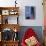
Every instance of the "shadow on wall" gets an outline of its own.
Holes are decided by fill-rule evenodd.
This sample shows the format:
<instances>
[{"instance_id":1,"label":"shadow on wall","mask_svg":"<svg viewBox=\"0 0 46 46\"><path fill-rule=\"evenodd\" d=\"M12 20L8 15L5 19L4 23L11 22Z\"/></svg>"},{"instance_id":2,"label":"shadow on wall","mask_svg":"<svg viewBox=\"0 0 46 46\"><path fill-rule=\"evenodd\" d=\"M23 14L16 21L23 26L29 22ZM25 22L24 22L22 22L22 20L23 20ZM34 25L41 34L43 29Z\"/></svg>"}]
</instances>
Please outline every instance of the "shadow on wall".
<instances>
[{"instance_id":1,"label":"shadow on wall","mask_svg":"<svg viewBox=\"0 0 46 46\"><path fill-rule=\"evenodd\" d=\"M22 39L24 35L24 34L28 28L31 28L35 31L40 42L43 43L43 33L42 26L22 26L20 31L19 34L20 43Z\"/></svg>"}]
</instances>

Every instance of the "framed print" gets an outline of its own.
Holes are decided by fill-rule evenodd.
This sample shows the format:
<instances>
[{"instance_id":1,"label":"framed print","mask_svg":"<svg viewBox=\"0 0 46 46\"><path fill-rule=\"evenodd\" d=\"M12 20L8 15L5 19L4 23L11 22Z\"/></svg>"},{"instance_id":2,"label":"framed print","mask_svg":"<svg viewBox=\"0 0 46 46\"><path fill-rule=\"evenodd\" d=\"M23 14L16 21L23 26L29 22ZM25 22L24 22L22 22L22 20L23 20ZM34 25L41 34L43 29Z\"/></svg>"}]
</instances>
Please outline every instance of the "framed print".
<instances>
[{"instance_id":1,"label":"framed print","mask_svg":"<svg viewBox=\"0 0 46 46\"><path fill-rule=\"evenodd\" d=\"M2 15L9 15L9 10L2 10Z\"/></svg>"},{"instance_id":2,"label":"framed print","mask_svg":"<svg viewBox=\"0 0 46 46\"><path fill-rule=\"evenodd\" d=\"M25 18L28 19L35 19L35 7L33 6L25 6Z\"/></svg>"}]
</instances>

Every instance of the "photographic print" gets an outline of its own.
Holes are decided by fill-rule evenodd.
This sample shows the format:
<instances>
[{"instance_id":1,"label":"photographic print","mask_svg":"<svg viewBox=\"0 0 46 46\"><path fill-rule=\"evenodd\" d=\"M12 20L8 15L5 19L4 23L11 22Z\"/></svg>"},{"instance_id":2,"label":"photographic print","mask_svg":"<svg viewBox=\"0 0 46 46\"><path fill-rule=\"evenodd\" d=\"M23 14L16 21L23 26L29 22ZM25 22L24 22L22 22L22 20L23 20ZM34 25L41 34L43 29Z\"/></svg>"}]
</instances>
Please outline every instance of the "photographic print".
<instances>
[{"instance_id":1,"label":"photographic print","mask_svg":"<svg viewBox=\"0 0 46 46\"><path fill-rule=\"evenodd\" d=\"M35 7L33 6L25 6L25 18L28 19L35 19Z\"/></svg>"}]
</instances>

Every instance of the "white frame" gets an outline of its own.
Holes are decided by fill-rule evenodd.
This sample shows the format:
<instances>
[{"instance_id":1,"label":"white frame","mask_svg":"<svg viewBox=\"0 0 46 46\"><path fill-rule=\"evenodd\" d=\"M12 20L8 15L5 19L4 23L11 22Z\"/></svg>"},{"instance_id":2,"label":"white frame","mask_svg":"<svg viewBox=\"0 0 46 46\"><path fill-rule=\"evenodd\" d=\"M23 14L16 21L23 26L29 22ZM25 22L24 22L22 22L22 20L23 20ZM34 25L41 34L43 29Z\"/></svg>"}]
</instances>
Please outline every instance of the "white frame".
<instances>
[{"instance_id":1,"label":"white frame","mask_svg":"<svg viewBox=\"0 0 46 46\"><path fill-rule=\"evenodd\" d=\"M9 10L2 10L2 15L9 15Z\"/></svg>"}]
</instances>

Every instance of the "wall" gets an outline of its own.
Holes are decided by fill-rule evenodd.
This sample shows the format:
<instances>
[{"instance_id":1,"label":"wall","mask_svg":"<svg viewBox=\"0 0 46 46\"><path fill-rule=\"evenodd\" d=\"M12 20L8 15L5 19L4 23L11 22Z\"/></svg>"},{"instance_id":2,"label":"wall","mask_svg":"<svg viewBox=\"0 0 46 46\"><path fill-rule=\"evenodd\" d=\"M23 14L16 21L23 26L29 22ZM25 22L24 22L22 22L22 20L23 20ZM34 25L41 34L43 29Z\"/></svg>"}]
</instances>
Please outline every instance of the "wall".
<instances>
[{"instance_id":1,"label":"wall","mask_svg":"<svg viewBox=\"0 0 46 46\"><path fill-rule=\"evenodd\" d=\"M42 26L43 24L43 11L42 0L29 0L31 1L26 0L23 0L19 1L21 5L21 6L20 10L21 8L20 14L21 16L20 15L21 21L20 22L23 27L24 26ZM34 6L36 9L36 16L35 20L26 20L25 17L25 6L29 6L27 5L32 6ZM21 17L22 15L24 17ZM21 23L21 22L22 22L23 23Z\"/></svg>"},{"instance_id":2,"label":"wall","mask_svg":"<svg viewBox=\"0 0 46 46\"><path fill-rule=\"evenodd\" d=\"M19 20L19 24L22 26L43 26L43 9L42 2L44 1L40 0L17 0L17 2L18 4L16 5L20 7L19 14L20 15ZM25 6L34 6L36 9L35 13L36 12L35 18L36 17L34 20L29 19L31 20L26 20L25 17ZM4 7L5 5L5 7L8 6L15 6L15 5L14 1L16 0L8 0L10 1L6 0L0 0L0 6Z\"/></svg>"}]
</instances>

